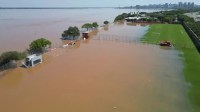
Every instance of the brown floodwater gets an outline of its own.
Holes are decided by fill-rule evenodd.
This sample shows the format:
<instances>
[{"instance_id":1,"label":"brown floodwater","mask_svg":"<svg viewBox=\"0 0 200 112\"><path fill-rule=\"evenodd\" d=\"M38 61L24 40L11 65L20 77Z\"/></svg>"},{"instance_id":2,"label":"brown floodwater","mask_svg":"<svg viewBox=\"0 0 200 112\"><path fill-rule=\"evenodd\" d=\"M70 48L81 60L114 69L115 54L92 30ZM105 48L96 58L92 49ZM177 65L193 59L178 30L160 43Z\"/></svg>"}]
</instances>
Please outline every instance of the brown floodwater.
<instances>
[{"instance_id":1,"label":"brown floodwater","mask_svg":"<svg viewBox=\"0 0 200 112\"><path fill-rule=\"evenodd\" d=\"M81 112L190 112L191 108L187 96L187 84L182 73L183 65L179 56L180 52L178 52L174 49L167 49L157 46L138 43L138 39L147 31L149 25L132 25L124 23L126 24L109 25L111 26L103 28L90 34L90 38L86 40L78 40L74 46L63 48L57 48L48 53L44 54L44 63L40 64L33 68L18 68L14 70L8 71L6 75L0 79L0 112Z\"/></svg>"},{"instance_id":2,"label":"brown floodwater","mask_svg":"<svg viewBox=\"0 0 200 112\"><path fill-rule=\"evenodd\" d=\"M12 9L14 10L4 9L6 10L2 9L0 11L0 54L3 52L13 50L18 50L23 51L28 48L28 45L34 40L41 37L46 38L52 41L55 46L60 44L60 40L62 32L68 28L70 26L76 26L80 28L83 24L90 22L98 22L101 26L105 20L106 20L112 23L117 15L125 12L128 13L133 12L144 11L149 12L156 11L158 10L145 10L127 9L123 9L119 10L119 9L106 8L102 8L100 9L59 9L61 10L52 9L44 10L46 9L41 10L41 9L30 10Z\"/></svg>"}]
</instances>

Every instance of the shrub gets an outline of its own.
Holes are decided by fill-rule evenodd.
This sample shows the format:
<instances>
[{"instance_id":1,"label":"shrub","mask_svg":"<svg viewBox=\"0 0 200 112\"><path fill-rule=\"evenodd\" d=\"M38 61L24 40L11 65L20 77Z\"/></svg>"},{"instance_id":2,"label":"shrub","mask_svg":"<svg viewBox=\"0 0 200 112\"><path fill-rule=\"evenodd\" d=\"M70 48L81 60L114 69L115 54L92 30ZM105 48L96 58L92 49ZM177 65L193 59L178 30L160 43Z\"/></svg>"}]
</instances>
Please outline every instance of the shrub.
<instances>
[{"instance_id":1,"label":"shrub","mask_svg":"<svg viewBox=\"0 0 200 112\"><path fill-rule=\"evenodd\" d=\"M0 59L0 65L6 64L7 63L13 60L17 60L15 61L20 60L21 60L25 58L26 58L27 55L26 52L22 52L12 51L7 51L9 52L5 52L1 54Z\"/></svg>"}]
</instances>

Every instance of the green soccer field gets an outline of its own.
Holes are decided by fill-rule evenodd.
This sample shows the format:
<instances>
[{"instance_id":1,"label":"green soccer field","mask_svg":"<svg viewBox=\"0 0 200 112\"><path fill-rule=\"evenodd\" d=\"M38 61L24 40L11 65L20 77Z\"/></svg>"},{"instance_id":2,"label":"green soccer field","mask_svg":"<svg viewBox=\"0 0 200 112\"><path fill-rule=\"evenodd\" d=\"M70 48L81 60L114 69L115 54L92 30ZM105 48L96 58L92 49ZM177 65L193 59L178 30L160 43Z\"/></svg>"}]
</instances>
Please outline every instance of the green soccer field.
<instances>
[{"instance_id":1,"label":"green soccer field","mask_svg":"<svg viewBox=\"0 0 200 112\"><path fill-rule=\"evenodd\" d=\"M183 57L184 59L182 60L184 64L184 71L183 71L186 81L191 84L191 87L189 89L189 93L188 93L191 103L192 103L195 110L195 111L199 112L200 110L200 55L194 45L190 38L187 34L182 25L176 24L152 24L147 32L141 40L142 43L154 44L158 44L160 41L164 40L171 41L176 49L184 53Z\"/></svg>"}]
</instances>

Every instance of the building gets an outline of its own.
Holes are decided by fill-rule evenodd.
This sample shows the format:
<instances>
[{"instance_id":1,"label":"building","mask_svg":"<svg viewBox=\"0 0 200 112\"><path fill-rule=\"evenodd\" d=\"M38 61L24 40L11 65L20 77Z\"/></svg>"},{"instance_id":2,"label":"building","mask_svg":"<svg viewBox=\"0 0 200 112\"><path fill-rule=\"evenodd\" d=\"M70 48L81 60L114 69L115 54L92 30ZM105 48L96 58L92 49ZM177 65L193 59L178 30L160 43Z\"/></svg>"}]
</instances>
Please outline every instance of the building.
<instances>
[{"instance_id":1,"label":"building","mask_svg":"<svg viewBox=\"0 0 200 112\"><path fill-rule=\"evenodd\" d=\"M178 5L179 8L182 8L183 7L183 3L181 2L179 2Z\"/></svg>"},{"instance_id":2,"label":"building","mask_svg":"<svg viewBox=\"0 0 200 112\"><path fill-rule=\"evenodd\" d=\"M167 8L169 7L169 4L167 3L165 3L164 8L168 9Z\"/></svg>"}]
</instances>

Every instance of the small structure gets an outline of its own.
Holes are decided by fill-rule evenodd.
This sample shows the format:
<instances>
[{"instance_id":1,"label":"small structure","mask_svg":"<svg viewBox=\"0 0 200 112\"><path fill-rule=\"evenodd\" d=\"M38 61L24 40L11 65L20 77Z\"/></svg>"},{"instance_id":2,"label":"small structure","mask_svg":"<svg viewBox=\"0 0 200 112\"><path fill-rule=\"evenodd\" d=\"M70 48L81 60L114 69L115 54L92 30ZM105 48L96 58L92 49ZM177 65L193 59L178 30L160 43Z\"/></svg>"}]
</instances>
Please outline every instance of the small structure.
<instances>
[{"instance_id":1,"label":"small structure","mask_svg":"<svg viewBox=\"0 0 200 112\"><path fill-rule=\"evenodd\" d=\"M28 68L29 67L33 67L38 64L42 63L42 55L40 54L41 55L34 54L33 55L27 56L25 60L24 66Z\"/></svg>"},{"instance_id":2,"label":"small structure","mask_svg":"<svg viewBox=\"0 0 200 112\"><path fill-rule=\"evenodd\" d=\"M88 37L89 39L89 31L84 32L82 33L82 37L87 39Z\"/></svg>"}]
</instances>

